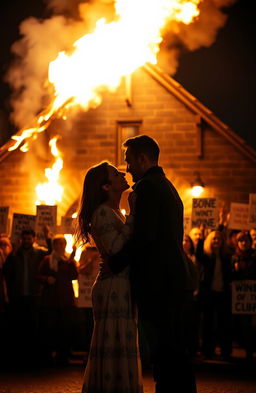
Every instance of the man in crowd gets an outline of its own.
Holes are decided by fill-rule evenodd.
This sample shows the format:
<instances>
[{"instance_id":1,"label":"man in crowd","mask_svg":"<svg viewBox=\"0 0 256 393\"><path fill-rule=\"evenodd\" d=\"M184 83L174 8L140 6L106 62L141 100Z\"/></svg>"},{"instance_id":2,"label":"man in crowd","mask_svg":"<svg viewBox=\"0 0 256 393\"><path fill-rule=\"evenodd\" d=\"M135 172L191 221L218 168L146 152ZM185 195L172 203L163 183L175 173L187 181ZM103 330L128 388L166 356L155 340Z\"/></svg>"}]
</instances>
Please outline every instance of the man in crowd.
<instances>
[{"instance_id":1,"label":"man in crowd","mask_svg":"<svg viewBox=\"0 0 256 393\"><path fill-rule=\"evenodd\" d=\"M10 346L10 353L12 358L23 363L31 362L33 365L36 356L35 352L38 328L38 314L40 298L40 284L38 280L38 267L44 256L51 252L51 240L49 237L49 229L45 227L45 235L48 249L35 247L35 234L34 230L30 229L23 230L21 234L21 245L7 257L4 266L4 272L7 288L7 293L9 301L8 315Z\"/></svg>"}]
</instances>

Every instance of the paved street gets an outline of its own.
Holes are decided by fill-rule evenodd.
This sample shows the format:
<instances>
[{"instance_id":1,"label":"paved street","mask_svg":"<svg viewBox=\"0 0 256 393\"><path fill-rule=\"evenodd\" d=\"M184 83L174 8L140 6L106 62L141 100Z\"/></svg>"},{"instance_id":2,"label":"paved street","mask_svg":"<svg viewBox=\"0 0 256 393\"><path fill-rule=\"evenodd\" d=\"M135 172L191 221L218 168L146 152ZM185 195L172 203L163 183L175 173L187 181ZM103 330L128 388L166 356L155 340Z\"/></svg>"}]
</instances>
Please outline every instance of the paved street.
<instances>
[{"instance_id":1,"label":"paved street","mask_svg":"<svg viewBox=\"0 0 256 393\"><path fill-rule=\"evenodd\" d=\"M21 372L22 371L0 373L0 393L80 393L82 384L83 374L83 366L80 364L74 364L63 368L54 368L31 372L27 371ZM256 363L249 365L242 361L234 364L230 364L218 362L213 362L203 363L196 366L198 393L256 393ZM144 393L154 393L154 384L148 372L144 376ZM165 393L172 393L170 379L170 391Z\"/></svg>"}]
</instances>

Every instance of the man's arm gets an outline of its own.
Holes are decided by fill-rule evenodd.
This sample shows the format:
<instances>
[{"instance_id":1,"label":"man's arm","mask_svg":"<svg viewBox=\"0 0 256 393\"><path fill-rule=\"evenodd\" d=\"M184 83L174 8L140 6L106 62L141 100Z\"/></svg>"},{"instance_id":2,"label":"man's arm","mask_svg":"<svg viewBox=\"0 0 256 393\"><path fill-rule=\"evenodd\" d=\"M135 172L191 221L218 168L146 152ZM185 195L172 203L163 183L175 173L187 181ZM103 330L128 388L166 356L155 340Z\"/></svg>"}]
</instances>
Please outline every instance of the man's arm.
<instances>
[{"instance_id":1,"label":"man's arm","mask_svg":"<svg viewBox=\"0 0 256 393\"><path fill-rule=\"evenodd\" d=\"M141 255L144 249L147 249L155 240L155 233L158 223L158 207L159 203L156 191L152 186L150 182L146 180L142 180L138 185L135 191L137 195L136 204L136 209L134 221L134 232L131 238L123 247L119 252L109 258L108 264L112 272L116 274L123 270L124 268L132 263L136 255Z\"/></svg>"}]
</instances>

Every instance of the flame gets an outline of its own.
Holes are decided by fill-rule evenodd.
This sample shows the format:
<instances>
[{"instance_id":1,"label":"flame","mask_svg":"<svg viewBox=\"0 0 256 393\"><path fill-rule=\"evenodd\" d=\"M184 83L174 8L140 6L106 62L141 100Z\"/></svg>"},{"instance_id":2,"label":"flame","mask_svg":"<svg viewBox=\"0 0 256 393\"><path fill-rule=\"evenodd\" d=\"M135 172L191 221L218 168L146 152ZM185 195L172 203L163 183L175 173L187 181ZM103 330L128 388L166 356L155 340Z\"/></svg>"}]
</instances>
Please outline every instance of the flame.
<instances>
[{"instance_id":1,"label":"flame","mask_svg":"<svg viewBox=\"0 0 256 393\"><path fill-rule=\"evenodd\" d=\"M116 16L114 21L107 23L103 17L97 21L95 29L92 33L84 35L73 44L72 52L60 52L55 60L49 63L48 82L52 85L54 93L51 104L37 118L35 127L21 131L21 135L11 137L17 142L8 150L14 150L24 141L32 137L36 138L37 134L45 130L54 117L65 118L70 107L79 106L85 109L98 106L101 102L101 94L104 90L115 91L120 84L122 77L128 75L147 62L156 64L164 27L174 21L189 24L199 13L198 6L201 0L116 0L115 5ZM22 147L22 151L27 151L29 147L27 142Z\"/></svg>"},{"instance_id":2,"label":"flame","mask_svg":"<svg viewBox=\"0 0 256 393\"><path fill-rule=\"evenodd\" d=\"M58 136L54 136L49 142L51 149L51 154L55 157L55 161L52 167L45 169L45 175L48 180L48 183L38 184L36 190L37 195L38 199L35 204L55 205L56 203L61 201L63 191L63 187L58 184L58 180L60 172L63 166L63 161L61 157L60 158L60 153L56 145L57 139L58 141Z\"/></svg>"},{"instance_id":3,"label":"flame","mask_svg":"<svg viewBox=\"0 0 256 393\"><path fill-rule=\"evenodd\" d=\"M66 248L65 250L67 254L71 254L73 250L74 239L72 234L64 234L64 236L67 242ZM79 294L79 284L78 280L72 280L72 284L75 297L78 298ZM76 252L74 258L77 264L79 262L82 251L82 247L78 247L76 250Z\"/></svg>"},{"instance_id":4,"label":"flame","mask_svg":"<svg viewBox=\"0 0 256 393\"><path fill-rule=\"evenodd\" d=\"M71 254L73 249L73 246L75 242L74 240L74 236L71 234L64 234L65 240L66 238L67 243L65 251L69 254ZM76 261L77 263L80 259L80 258L83 248L81 244L78 248L77 246L76 252L74 258Z\"/></svg>"}]
</instances>

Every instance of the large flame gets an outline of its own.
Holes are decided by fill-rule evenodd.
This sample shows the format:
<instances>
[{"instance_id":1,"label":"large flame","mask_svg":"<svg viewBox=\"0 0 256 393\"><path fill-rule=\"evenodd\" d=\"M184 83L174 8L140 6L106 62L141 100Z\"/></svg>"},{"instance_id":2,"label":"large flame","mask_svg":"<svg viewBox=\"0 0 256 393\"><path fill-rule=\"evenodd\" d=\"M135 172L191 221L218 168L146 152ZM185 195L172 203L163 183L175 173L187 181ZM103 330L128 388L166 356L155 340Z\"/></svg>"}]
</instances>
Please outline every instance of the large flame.
<instances>
[{"instance_id":1,"label":"large flame","mask_svg":"<svg viewBox=\"0 0 256 393\"><path fill-rule=\"evenodd\" d=\"M128 75L147 62L156 64L164 27L174 21L189 24L199 14L198 5L201 0L116 0L115 5L116 16L114 21L108 23L102 18L97 21L95 29L92 33L83 36L73 44L72 52L60 52L55 60L49 64L48 80L53 86L54 96L50 105L38 116L35 126L24 130L19 134L13 137L17 142L8 150L14 150L24 141L32 137L36 138L38 134L46 129L53 117L65 117L70 107L79 105L85 109L95 107L101 103L101 94L103 90L114 91L120 84L122 77ZM28 149L27 143L21 147L24 152Z\"/></svg>"},{"instance_id":2,"label":"large flame","mask_svg":"<svg viewBox=\"0 0 256 393\"><path fill-rule=\"evenodd\" d=\"M58 182L60 172L63 166L63 161L59 151L56 144L58 136L56 136L50 140L49 144L51 148L51 154L55 157L55 161L52 167L45 169L45 175L48 180L48 183L38 184L36 190L37 195L38 199L35 204L55 205L56 203L61 201L62 194L63 192L63 188Z\"/></svg>"}]
</instances>

